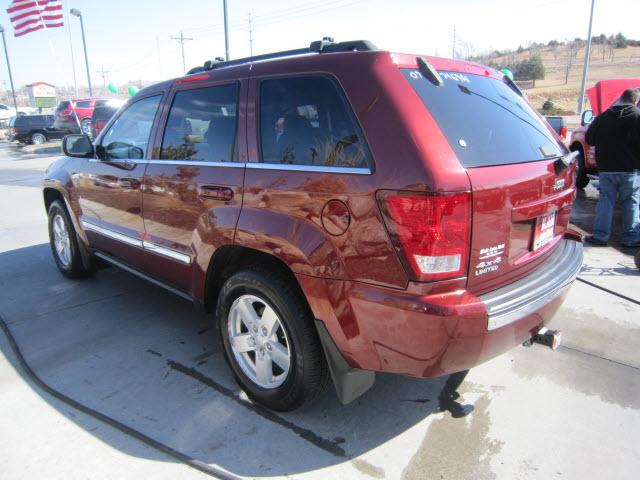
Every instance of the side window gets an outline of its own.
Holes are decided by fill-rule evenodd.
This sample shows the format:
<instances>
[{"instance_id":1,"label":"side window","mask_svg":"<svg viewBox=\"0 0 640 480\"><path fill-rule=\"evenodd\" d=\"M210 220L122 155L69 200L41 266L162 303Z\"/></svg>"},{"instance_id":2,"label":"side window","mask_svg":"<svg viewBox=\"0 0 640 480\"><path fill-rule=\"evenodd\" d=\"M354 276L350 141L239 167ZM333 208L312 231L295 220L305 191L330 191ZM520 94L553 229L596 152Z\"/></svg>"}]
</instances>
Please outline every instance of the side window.
<instances>
[{"instance_id":1,"label":"side window","mask_svg":"<svg viewBox=\"0 0 640 480\"><path fill-rule=\"evenodd\" d=\"M224 85L193 89L177 92L170 110L163 138L160 158L164 160L188 160L197 161L228 162L233 161L233 152L236 133L238 93L238 84Z\"/></svg>"},{"instance_id":2,"label":"side window","mask_svg":"<svg viewBox=\"0 0 640 480\"><path fill-rule=\"evenodd\" d=\"M78 101L80 102L76 102L75 107L78 108L90 108L91 104L91 102L89 101Z\"/></svg>"},{"instance_id":3,"label":"side window","mask_svg":"<svg viewBox=\"0 0 640 480\"><path fill-rule=\"evenodd\" d=\"M161 99L161 94L139 100L128 107L116 120L104 136L101 143L108 159L145 159L150 134L154 119Z\"/></svg>"},{"instance_id":4,"label":"side window","mask_svg":"<svg viewBox=\"0 0 640 480\"><path fill-rule=\"evenodd\" d=\"M322 76L307 76L262 81L260 89L260 126L262 162L267 163L341 167L367 167L371 165L371 157L363 137L352 112L337 84L329 78Z\"/></svg>"}]
</instances>

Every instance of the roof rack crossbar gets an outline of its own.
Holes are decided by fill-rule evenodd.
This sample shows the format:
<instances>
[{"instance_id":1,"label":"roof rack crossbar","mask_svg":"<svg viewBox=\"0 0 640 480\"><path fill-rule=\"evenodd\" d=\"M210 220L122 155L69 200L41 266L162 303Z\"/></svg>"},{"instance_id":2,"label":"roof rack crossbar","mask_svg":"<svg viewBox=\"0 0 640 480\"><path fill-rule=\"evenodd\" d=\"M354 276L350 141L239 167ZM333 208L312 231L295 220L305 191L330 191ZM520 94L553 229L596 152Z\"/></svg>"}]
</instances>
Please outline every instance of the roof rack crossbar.
<instances>
[{"instance_id":1,"label":"roof rack crossbar","mask_svg":"<svg viewBox=\"0 0 640 480\"><path fill-rule=\"evenodd\" d=\"M225 61L218 57L213 61L208 61L202 66L195 67L189 70L186 74L192 74L219 68L233 66L265 60L315 53L329 53L359 51L372 51L378 49L372 42L365 40L359 40L334 43L332 38L324 36L323 40L312 42L308 48L303 48L277 52Z\"/></svg>"}]
</instances>

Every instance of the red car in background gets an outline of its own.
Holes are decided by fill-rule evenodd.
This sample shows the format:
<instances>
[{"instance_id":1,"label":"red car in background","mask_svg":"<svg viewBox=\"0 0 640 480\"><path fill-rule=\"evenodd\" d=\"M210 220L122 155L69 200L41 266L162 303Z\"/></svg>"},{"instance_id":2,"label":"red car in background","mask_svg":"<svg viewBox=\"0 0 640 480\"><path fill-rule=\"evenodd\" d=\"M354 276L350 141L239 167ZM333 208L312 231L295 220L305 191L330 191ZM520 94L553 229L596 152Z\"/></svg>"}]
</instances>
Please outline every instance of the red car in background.
<instances>
[{"instance_id":1,"label":"red car in background","mask_svg":"<svg viewBox=\"0 0 640 480\"><path fill-rule=\"evenodd\" d=\"M573 131L571 135L569 144L572 151L579 151L580 154L577 159L577 171L576 186L581 189L585 188L589 182L588 174L597 174L598 169L595 154L595 148L587 143L585 137L588 126L595 117L616 103L623 91L629 88L640 88L640 78L626 78L622 79L611 79L599 81L591 88L586 90L592 109L584 111L581 118L581 126Z\"/></svg>"},{"instance_id":2,"label":"red car in background","mask_svg":"<svg viewBox=\"0 0 640 480\"><path fill-rule=\"evenodd\" d=\"M54 113L55 119L54 124L54 128L65 131L69 133L90 133L91 117L96 106L107 99L99 97L87 98L61 101L58 105Z\"/></svg>"}]
</instances>

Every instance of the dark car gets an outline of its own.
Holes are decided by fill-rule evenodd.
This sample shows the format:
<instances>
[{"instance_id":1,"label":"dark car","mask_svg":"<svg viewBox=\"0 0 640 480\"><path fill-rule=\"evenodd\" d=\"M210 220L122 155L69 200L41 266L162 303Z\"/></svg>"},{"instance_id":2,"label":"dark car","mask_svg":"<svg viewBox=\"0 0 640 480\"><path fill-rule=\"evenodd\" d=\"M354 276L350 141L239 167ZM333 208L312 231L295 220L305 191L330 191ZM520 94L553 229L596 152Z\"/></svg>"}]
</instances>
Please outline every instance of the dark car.
<instances>
[{"instance_id":1,"label":"dark car","mask_svg":"<svg viewBox=\"0 0 640 480\"><path fill-rule=\"evenodd\" d=\"M96 105L93 112L91 120L91 125L90 129L92 138L96 138L97 136L102 130L113 116L125 102L121 100L108 99L110 100L96 101Z\"/></svg>"},{"instance_id":2,"label":"dark car","mask_svg":"<svg viewBox=\"0 0 640 480\"><path fill-rule=\"evenodd\" d=\"M21 115L16 117L11 118L9 124L9 140L24 143L37 144L41 144L54 139L61 139L66 133L53 128L54 118L52 115Z\"/></svg>"},{"instance_id":3,"label":"dark car","mask_svg":"<svg viewBox=\"0 0 640 480\"><path fill-rule=\"evenodd\" d=\"M556 313L582 264L581 236L569 229L569 219L576 192L574 158L513 82L492 68L468 62L380 51L367 41L339 42L313 42L309 48L207 65L188 75L148 87L131 98L93 142L85 135L69 135L63 143L65 156L50 166L43 187L53 257L63 276L74 277L90 274L96 257L151 281L211 312L230 367L241 388L254 400L276 410L289 410L317 396L331 376L341 402L349 402L372 386L377 371L427 378L466 370L530 339Z\"/></svg>"},{"instance_id":4,"label":"dark car","mask_svg":"<svg viewBox=\"0 0 640 480\"><path fill-rule=\"evenodd\" d=\"M99 97L95 98L87 98L61 101L56 108L54 112L55 119L54 126L57 129L62 130L68 133L84 133L89 134L92 114L97 103L105 99Z\"/></svg>"}]
</instances>

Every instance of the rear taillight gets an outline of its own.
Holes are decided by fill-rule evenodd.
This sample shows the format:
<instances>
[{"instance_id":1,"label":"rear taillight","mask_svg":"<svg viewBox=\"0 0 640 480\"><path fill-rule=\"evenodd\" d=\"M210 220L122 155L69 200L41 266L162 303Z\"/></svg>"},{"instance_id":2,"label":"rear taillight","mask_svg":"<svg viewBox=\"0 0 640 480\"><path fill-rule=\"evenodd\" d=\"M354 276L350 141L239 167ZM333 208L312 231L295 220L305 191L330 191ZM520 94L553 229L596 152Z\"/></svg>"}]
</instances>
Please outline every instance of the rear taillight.
<instances>
[{"instance_id":1,"label":"rear taillight","mask_svg":"<svg viewBox=\"0 0 640 480\"><path fill-rule=\"evenodd\" d=\"M16 135L18 133L18 129L14 127L11 128L11 133L12 135Z\"/></svg>"},{"instance_id":2,"label":"rear taillight","mask_svg":"<svg viewBox=\"0 0 640 480\"><path fill-rule=\"evenodd\" d=\"M560 129L559 135L563 141L566 140L567 136L567 128L563 126Z\"/></svg>"},{"instance_id":3,"label":"rear taillight","mask_svg":"<svg viewBox=\"0 0 640 480\"><path fill-rule=\"evenodd\" d=\"M456 193L428 194L397 192L382 192L378 197L385 217L385 221L393 239L395 246L414 279L424 281L460 277L466 275L470 244L470 192Z\"/></svg>"}]
</instances>

